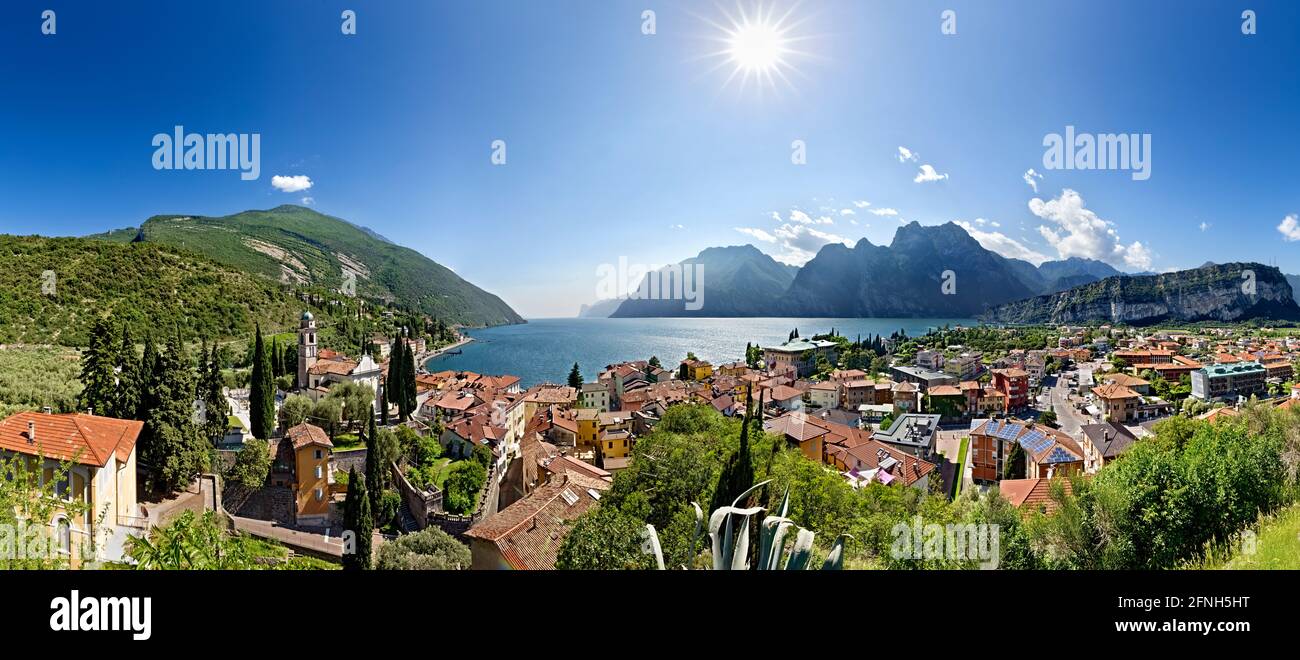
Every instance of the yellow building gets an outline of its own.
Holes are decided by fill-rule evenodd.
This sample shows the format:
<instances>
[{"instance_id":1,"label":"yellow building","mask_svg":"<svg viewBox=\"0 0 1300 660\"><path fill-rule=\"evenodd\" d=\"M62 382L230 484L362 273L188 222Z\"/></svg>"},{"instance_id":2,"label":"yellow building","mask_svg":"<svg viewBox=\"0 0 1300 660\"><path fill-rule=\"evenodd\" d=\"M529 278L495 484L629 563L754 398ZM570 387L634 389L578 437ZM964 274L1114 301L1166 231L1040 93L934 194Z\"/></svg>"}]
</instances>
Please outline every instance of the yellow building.
<instances>
[{"instance_id":1,"label":"yellow building","mask_svg":"<svg viewBox=\"0 0 1300 660\"><path fill-rule=\"evenodd\" d=\"M600 453L601 460L616 458L624 458L630 455L635 442L628 430L619 429L601 430L598 438L597 447Z\"/></svg>"},{"instance_id":2,"label":"yellow building","mask_svg":"<svg viewBox=\"0 0 1300 660\"><path fill-rule=\"evenodd\" d=\"M291 443L294 456L295 480L295 497L297 521L299 525L328 525L330 516L331 488L333 481L331 473L332 445L327 433L319 427L306 423L288 429L286 440Z\"/></svg>"},{"instance_id":3,"label":"yellow building","mask_svg":"<svg viewBox=\"0 0 1300 660\"><path fill-rule=\"evenodd\" d=\"M37 471L38 484L44 492L52 492L55 499L51 520L38 522L48 527L53 557L63 555L74 569L86 561L121 561L126 539L131 534L141 535L149 528L137 500L136 473L136 443L144 423L85 414L57 414L22 412L0 421L0 461L12 460L15 455L25 456L28 469Z\"/></svg>"},{"instance_id":4,"label":"yellow building","mask_svg":"<svg viewBox=\"0 0 1300 660\"><path fill-rule=\"evenodd\" d=\"M594 450L596 445L600 428L600 412L594 408L581 408L574 410L577 424L576 447L580 450Z\"/></svg>"},{"instance_id":5,"label":"yellow building","mask_svg":"<svg viewBox=\"0 0 1300 660\"><path fill-rule=\"evenodd\" d=\"M697 381L703 380L712 376L713 372L713 367L709 362L698 360L688 360L682 361L679 373L684 373L687 379Z\"/></svg>"}]
</instances>

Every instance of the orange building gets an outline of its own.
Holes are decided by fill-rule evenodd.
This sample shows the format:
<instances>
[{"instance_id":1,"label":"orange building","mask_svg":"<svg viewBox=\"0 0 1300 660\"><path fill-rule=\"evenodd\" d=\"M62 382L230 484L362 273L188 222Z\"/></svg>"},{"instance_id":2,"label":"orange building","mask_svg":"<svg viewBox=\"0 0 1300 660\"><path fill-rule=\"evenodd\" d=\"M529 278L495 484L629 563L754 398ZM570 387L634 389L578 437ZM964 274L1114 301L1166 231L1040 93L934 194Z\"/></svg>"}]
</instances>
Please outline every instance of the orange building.
<instances>
[{"instance_id":1,"label":"orange building","mask_svg":"<svg viewBox=\"0 0 1300 660\"><path fill-rule=\"evenodd\" d=\"M331 472L332 444L326 432L319 427L304 422L288 430L286 440L291 444L294 456L296 513L298 525L327 525L330 517L331 488L333 483Z\"/></svg>"}]
</instances>

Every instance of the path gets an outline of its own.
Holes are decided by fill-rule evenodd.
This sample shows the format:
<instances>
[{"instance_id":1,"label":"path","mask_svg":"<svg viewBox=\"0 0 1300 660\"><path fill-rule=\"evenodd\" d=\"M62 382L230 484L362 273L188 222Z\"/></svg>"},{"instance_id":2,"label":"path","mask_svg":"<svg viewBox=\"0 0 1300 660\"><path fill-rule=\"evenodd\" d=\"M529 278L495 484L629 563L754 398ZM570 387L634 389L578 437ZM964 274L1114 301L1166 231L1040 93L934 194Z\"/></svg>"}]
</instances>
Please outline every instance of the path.
<instances>
[{"instance_id":1,"label":"path","mask_svg":"<svg viewBox=\"0 0 1300 660\"><path fill-rule=\"evenodd\" d=\"M235 516L231 516L237 530L247 534L277 541L295 550L319 556L341 560L343 553L342 537L312 532L286 527L270 521Z\"/></svg>"}]
</instances>

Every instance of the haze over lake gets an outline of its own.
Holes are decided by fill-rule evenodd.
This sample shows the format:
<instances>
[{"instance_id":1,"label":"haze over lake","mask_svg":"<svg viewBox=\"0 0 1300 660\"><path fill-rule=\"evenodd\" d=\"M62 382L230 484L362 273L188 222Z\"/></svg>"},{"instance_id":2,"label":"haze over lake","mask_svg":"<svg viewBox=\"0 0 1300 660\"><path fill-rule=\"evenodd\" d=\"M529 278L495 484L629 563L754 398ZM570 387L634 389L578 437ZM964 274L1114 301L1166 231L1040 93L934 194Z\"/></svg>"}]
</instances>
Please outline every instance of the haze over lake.
<instances>
[{"instance_id":1,"label":"haze over lake","mask_svg":"<svg viewBox=\"0 0 1300 660\"><path fill-rule=\"evenodd\" d=\"M783 342L795 327L804 338L833 329L850 339L871 334L887 335L900 329L913 336L925 333L928 329L945 325L976 325L972 319L828 319L798 318L610 319L556 318L531 320L526 324L465 331L476 340L463 347L463 354L436 357L427 363L429 371L462 370L488 374L513 374L521 377L523 388L543 382L564 382L573 363L578 362L585 380L593 381L598 371L608 364L657 356L665 368L671 369L691 351L699 358L716 364L742 359L746 342L769 345Z\"/></svg>"}]
</instances>

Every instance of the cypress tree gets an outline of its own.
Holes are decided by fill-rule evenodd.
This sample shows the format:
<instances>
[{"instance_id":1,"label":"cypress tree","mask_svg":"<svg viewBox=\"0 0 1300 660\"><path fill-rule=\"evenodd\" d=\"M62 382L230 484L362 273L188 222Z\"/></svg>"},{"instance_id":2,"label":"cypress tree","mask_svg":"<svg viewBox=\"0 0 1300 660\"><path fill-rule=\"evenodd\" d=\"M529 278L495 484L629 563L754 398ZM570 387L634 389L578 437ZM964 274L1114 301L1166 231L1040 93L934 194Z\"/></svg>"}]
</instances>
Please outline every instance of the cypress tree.
<instances>
[{"instance_id":1,"label":"cypress tree","mask_svg":"<svg viewBox=\"0 0 1300 660\"><path fill-rule=\"evenodd\" d=\"M753 463L749 443L750 422L752 418L752 389L746 389L746 411L743 417L738 450L729 456L719 476L712 500L710 511L715 511L720 507L731 506L733 501L745 491L753 486L754 480ZM745 502L740 502L737 506L744 506Z\"/></svg>"},{"instance_id":2,"label":"cypress tree","mask_svg":"<svg viewBox=\"0 0 1300 660\"><path fill-rule=\"evenodd\" d=\"M228 426L229 406L223 391L224 383L222 378L218 347L215 341L209 356L200 356L201 364L207 365L199 371L204 375L199 387L201 397L204 401L207 415L204 433L215 445L221 441Z\"/></svg>"},{"instance_id":3,"label":"cypress tree","mask_svg":"<svg viewBox=\"0 0 1300 660\"><path fill-rule=\"evenodd\" d=\"M415 411L417 402L416 377L417 372L414 359L414 353L409 347L404 353L406 364L402 371L403 387L403 400L405 407L405 411L403 414L403 421L407 420Z\"/></svg>"},{"instance_id":4,"label":"cypress tree","mask_svg":"<svg viewBox=\"0 0 1300 660\"><path fill-rule=\"evenodd\" d=\"M113 416L122 419L138 419L140 408L142 380L140 369L140 362L135 356L134 343L129 331L129 326L124 323L117 351L117 356L119 368L117 394L113 408Z\"/></svg>"},{"instance_id":5,"label":"cypress tree","mask_svg":"<svg viewBox=\"0 0 1300 660\"><path fill-rule=\"evenodd\" d=\"M579 365L576 361L568 375L568 386L576 389L580 389L583 383L582 376L580 372Z\"/></svg>"},{"instance_id":6,"label":"cypress tree","mask_svg":"<svg viewBox=\"0 0 1300 660\"><path fill-rule=\"evenodd\" d=\"M193 422L195 379L192 366L188 360L178 336L174 336L168 342L167 351L155 356L154 367L146 393L146 417L142 437L141 461L148 465L156 485L169 492L188 483L197 473L208 468L208 448L200 432Z\"/></svg>"},{"instance_id":7,"label":"cypress tree","mask_svg":"<svg viewBox=\"0 0 1300 660\"><path fill-rule=\"evenodd\" d=\"M364 475L357 475L354 467L349 470L348 490L344 508L344 528L355 535L355 552L343 555L343 569L352 571L367 570L371 568L371 539L373 528L371 509Z\"/></svg>"},{"instance_id":8,"label":"cypress tree","mask_svg":"<svg viewBox=\"0 0 1300 660\"><path fill-rule=\"evenodd\" d=\"M269 439L275 430L275 391L271 372L270 357L265 348L259 323L256 330L250 390L250 420L254 437L261 439Z\"/></svg>"},{"instance_id":9,"label":"cypress tree","mask_svg":"<svg viewBox=\"0 0 1300 660\"><path fill-rule=\"evenodd\" d=\"M82 368L80 378L84 388L78 398L77 407L81 412L90 409L100 415L112 415L117 399L117 390L115 368L117 363L116 350L111 337L111 328L106 319L101 318L96 321L90 333L88 349L81 356Z\"/></svg>"},{"instance_id":10,"label":"cypress tree","mask_svg":"<svg viewBox=\"0 0 1300 660\"><path fill-rule=\"evenodd\" d=\"M404 344L400 336L394 340L391 351L387 376L385 380L385 397L388 403L400 407L402 382L401 373L405 363L402 355Z\"/></svg>"},{"instance_id":11,"label":"cypress tree","mask_svg":"<svg viewBox=\"0 0 1300 660\"><path fill-rule=\"evenodd\" d=\"M373 413L370 417L366 438L366 478L370 485L369 493L371 502L370 503L372 511L379 511L379 501L382 495L383 487L383 473L384 467L377 453L377 429Z\"/></svg>"}]
</instances>

